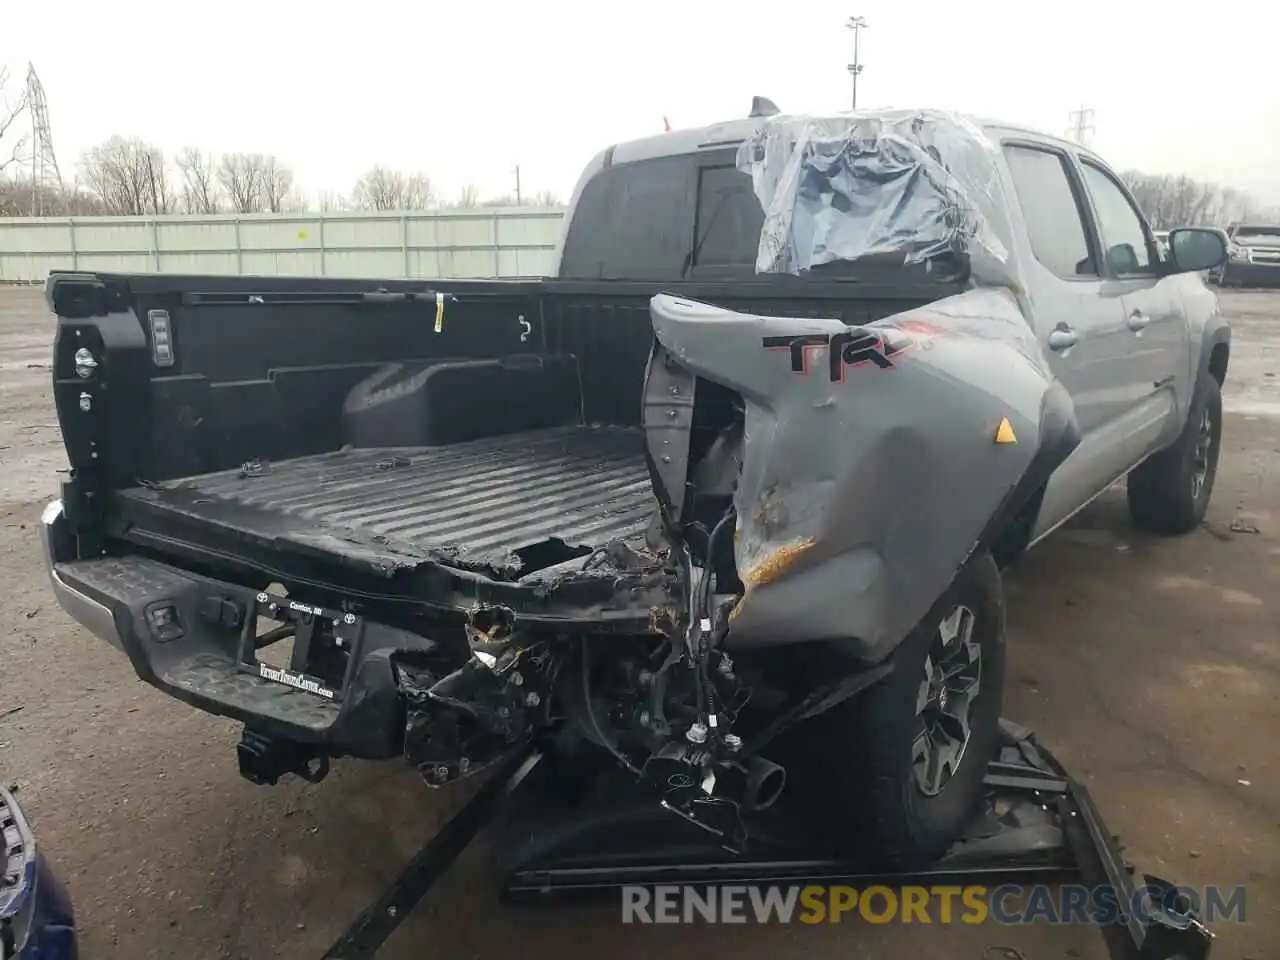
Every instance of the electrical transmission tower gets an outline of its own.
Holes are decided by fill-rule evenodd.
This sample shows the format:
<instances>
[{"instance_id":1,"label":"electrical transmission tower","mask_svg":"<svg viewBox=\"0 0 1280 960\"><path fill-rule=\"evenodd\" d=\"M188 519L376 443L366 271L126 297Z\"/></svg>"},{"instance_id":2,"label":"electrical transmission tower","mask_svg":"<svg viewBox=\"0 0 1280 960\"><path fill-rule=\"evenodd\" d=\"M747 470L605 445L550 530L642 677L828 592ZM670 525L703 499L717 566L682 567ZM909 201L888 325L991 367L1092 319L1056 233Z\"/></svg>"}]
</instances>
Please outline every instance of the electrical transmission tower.
<instances>
[{"instance_id":1,"label":"electrical transmission tower","mask_svg":"<svg viewBox=\"0 0 1280 960\"><path fill-rule=\"evenodd\" d=\"M62 183L53 145L47 102L43 87L33 66L29 64L27 79L27 98L32 120L33 134L31 163L32 215L41 216L54 211L46 209L46 205L56 201L61 197Z\"/></svg>"},{"instance_id":2,"label":"electrical transmission tower","mask_svg":"<svg viewBox=\"0 0 1280 960\"><path fill-rule=\"evenodd\" d=\"M1069 116L1071 124L1067 131L1067 136L1082 145L1087 145L1089 136L1093 133L1094 129L1093 121L1094 113L1093 109L1086 108L1082 105L1080 109L1070 112Z\"/></svg>"}]
</instances>

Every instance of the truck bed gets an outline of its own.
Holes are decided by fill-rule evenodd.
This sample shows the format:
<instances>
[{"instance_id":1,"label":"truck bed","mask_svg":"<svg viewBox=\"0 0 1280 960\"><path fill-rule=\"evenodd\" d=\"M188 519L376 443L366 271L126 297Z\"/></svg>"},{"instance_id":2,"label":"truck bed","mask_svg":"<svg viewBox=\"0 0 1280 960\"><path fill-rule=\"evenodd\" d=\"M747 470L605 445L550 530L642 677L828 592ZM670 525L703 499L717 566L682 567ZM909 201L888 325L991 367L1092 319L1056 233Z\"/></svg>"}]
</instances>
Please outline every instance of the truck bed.
<instances>
[{"instance_id":1,"label":"truck bed","mask_svg":"<svg viewBox=\"0 0 1280 960\"><path fill-rule=\"evenodd\" d=\"M399 581L390 592L421 595L454 590L450 604L472 588L432 579L433 566L527 588L612 540L640 538L655 510L641 426L642 388L654 338L649 302L660 291L767 316L828 317L863 325L960 291L951 282L802 280L630 281L419 281L66 273L51 276L48 293L59 319L54 378L60 425L75 478L64 497L88 551L143 549L165 562L196 563L217 576L272 576L373 592L389 577ZM707 443L728 413L705 390L696 428ZM96 372L77 370L75 357L85 343L98 352ZM259 476L240 468L256 459L266 463Z\"/></svg>"},{"instance_id":2,"label":"truck bed","mask_svg":"<svg viewBox=\"0 0 1280 960\"><path fill-rule=\"evenodd\" d=\"M133 525L153 529L167 521L231 529L240 539L338 557L388 573L427 561L510 580L591 552L608 541L639 539L655 507L640 430L628 427L569 426L433 447L357 449L260 464L121 490L117 493L119 507Z\"/></svg>"}]
</instances>

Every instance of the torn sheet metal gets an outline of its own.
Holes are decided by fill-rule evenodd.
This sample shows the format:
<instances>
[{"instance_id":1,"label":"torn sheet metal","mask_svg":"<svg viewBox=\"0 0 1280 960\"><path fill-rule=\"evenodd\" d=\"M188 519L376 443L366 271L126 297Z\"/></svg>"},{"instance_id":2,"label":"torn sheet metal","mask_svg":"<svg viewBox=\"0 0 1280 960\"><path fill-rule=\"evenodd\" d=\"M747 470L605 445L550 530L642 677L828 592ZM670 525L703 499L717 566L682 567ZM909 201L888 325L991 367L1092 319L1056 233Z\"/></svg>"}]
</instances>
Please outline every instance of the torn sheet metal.
<instances>
[{"instance_id":1,"label":"torn sheet metal","mask_svg":"<svg viewBox=\"0 0 1280 960\"><path fill-rule=\"evenodd\" d=\"M874 661L901 641L947 587L1035 456L1040 441L1041 411L1053 379L1010 291L972 290L857 328L837 320L756 316L660 294L650 304L656 337L678 362L699 375L738 392L746 404L742 467L734 498L737 514L736 563L746 591L733 616L729 647L829 639L853 639L858 654ZM994 442L1006 419L1018 443Z\"/></svg>"},{"instance_id":2,"label":"torn sheet metal","mask_svg":"<svg viewBox=\"0 0 1280 960\"><path fill-rule=\"evenodd\" d=\"M967 257L972 279L982 285L1010 286L1007 247L1000 234L1008 235L1002 184L997 165L999 149L974 122L942 111L924 110L850 114L836 117L778 116L767 118L738 149L737 168L749 174L765 214L756 266L757 273L803 273L823 264L875 257L899 258L898 263L927 264L943 256Z\"/></svg>"}]
</instances>

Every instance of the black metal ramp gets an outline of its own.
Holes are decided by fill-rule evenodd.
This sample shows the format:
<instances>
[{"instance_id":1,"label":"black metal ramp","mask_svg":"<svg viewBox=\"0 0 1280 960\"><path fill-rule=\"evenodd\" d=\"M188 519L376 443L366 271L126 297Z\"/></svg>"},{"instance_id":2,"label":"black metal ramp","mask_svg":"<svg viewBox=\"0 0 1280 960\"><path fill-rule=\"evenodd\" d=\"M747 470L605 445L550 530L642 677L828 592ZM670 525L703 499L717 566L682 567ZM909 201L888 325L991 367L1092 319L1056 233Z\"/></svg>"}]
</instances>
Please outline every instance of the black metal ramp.
<instances>
[{"instance_id":1,"label":"black metal ramp","mask_svg":"<svg viewBox=\"0 0 1280 960\"><path fill-rule=\"evenodd\" d=\"M495 836L506 871L502 899L515 902L548 902L581 897L617 896L622 886L749 884L824 882L904 884L910 882L1015 882L1070 874L1089 887L1110 886L1120 903L1132 903L1138 890L1131 871L1088 794L1026 730L1002 720L1003 747L987 772L988 805L964 838L945 857L925 870L890 876L868 873L861 864L820 854L761 823L743 855L727 854L702 831L640 796L616 806L564 808L549 788L551 779L528 775L538 755L514 756L412 862L406 870L324 956L324 960L369 960L488 819L504 815ZM1113 960L1203 960L1208 957L1212 936L1167 881L1147 875L1146 915L1127 914L1098 923Z\"/></svg>"},{"instance_id":2,"label":"black metal ramp","mask_svg":"<svg viewBox=\"0 0 1280 960\"><path fill-rule=\"evenodd\" d=\"M188 524L206 523L234 530L247 538L323 552L395 569L428 561L512 578L615 540L640 538L654 507L641 430L620 427L572 426L427 448L356 449L219 472L126 490L119 497L136 524L174 514ZM552 541L562 552L546 551Z\"/></svg>"}]
</instances>

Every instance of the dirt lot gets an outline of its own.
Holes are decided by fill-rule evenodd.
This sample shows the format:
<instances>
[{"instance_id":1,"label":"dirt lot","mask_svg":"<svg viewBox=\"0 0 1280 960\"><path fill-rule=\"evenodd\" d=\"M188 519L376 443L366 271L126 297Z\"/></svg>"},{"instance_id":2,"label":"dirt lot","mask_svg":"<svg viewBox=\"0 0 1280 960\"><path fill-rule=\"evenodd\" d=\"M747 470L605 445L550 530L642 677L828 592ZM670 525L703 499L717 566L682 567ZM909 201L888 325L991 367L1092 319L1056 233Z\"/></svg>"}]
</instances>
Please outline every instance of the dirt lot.
<instances>
[{"instance_id":1,"label":"dirt lot","mask_svg":"<svg viewBox=\"0 0 1280 960\"><path fill-rule=\"evenodd\" d=\"M53 325L37 290L0 290L0 624L0 774L18 783L43 845L73 890L88 958L180 957L189 960L316 956L447 815L450 801L428 793L405 766L340 763L325 784L256 788L238 778L235 766L236 725L198 713L141 684L121 656L74 625L51 601L38 554L36 527L42 502L55 493L61 454L46 368ZM1280 633L1280 295L1233 292L1222 297L1235 326L1224 454L1207 528L1175 541L1141 537L1127 525L1122 494L1110 493L1026 559L1010 579L1011 668L1007 714L1032 727L1091 788L1105 815L1143 869L1190 885L1248 885L1247 923L1217 926L1216 959L1272 957L1280 934ZM1103 957L1101 940L1092 929L890 926L622 928L616 906L523 911L495 905L483 845L477 845L391 942L387 957L650 956L983 958L996 946L1015 947L1027 960ZM1259 533L1230 532L1236 518L1255 525Z\"/></svg>"}]
</instances>

